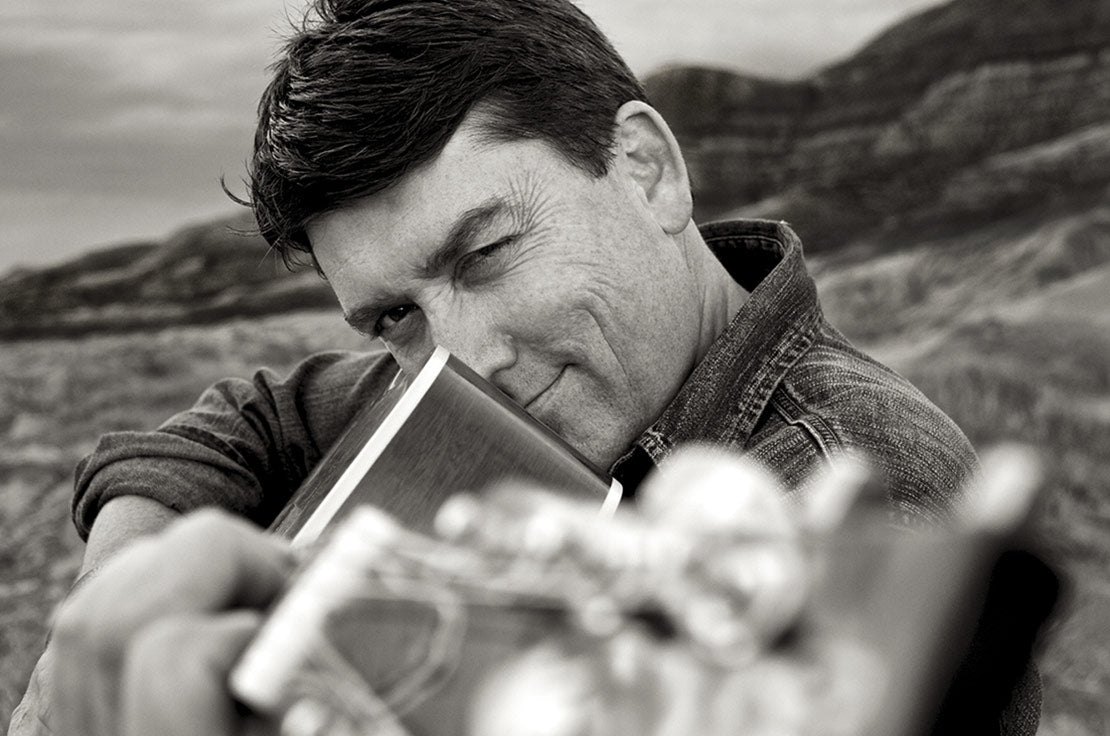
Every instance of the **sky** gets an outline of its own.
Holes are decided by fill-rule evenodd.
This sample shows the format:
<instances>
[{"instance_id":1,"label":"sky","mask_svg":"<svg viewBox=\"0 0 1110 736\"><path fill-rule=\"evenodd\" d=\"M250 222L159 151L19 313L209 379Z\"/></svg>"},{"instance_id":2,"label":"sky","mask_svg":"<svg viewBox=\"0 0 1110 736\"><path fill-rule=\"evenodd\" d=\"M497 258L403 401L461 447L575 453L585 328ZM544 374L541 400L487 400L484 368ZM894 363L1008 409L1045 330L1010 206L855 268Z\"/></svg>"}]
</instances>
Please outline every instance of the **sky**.
<instances>
[{"instance_id":1,"label":"sky","mask_svg":"<svg viewBox=\"0 0 1110 736\"><path fill-rule=\"evenodd\" d=\"M289 18L300 16L303 0L4 0L0 5L0 275L18 266L46 266L102 245L163 238L184 225L235 211L220 188L221 176L239 193L252 138L256 103ZM670 63L699 63L777 78L797 78L846 56L891 23L939 0L579 0L640 76Z\"/></svg>"}]
</instances>

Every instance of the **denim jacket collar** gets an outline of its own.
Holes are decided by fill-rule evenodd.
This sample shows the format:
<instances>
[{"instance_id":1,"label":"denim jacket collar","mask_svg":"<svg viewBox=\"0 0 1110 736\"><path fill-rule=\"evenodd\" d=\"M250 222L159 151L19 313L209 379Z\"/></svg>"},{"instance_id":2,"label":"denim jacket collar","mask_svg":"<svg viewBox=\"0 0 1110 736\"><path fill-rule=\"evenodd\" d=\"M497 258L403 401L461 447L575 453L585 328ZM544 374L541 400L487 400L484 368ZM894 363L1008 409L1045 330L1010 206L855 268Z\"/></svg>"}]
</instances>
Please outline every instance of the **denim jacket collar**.
<instances>
[{"instance_id":1,"label":"denim jacket collar","mask_svg":"<svg viewBox=\"0 0 1110 736\"><path fill-rule=\"evenodd\" d=\"M800 238L784 223L760 220L711 223L700 227L702 236L729 273L751 295L694 370L667 409L635 443L657 464L678 444L701 441L736 446L746 444L781 378L812 344L822 318L815 286L804 265ZM632 455L635 449L613 468Z\"/></svg>"}]
</instances>

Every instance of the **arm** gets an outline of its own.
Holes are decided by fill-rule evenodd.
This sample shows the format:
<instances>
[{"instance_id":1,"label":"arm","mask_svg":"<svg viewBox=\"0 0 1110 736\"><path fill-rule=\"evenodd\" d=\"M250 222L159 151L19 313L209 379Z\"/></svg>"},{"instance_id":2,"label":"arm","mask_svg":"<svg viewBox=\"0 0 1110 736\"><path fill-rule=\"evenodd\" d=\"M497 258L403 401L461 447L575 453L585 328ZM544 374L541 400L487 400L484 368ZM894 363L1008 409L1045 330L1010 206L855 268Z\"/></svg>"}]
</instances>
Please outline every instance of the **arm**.
<instances>
[{"instance_id":1,"label":"arm","mask_svg":"<svg viewBox=\"0 0 1110 736\"><path fill-rule=\"evenodd\" d=\"M123 496L114 498L105 505L97 516L97 522L89 534L80 572L81 577L99 568L112 556L129 543L137 538L159 531L180 515L176 512L151 499L140 496Z\"/></svg>"},{"instance_id":2,"label":"arm","mask_svg":"<svg viewBox=\"0 0 1110 736\"><path fill-rule=\"evenodd\" d=\"M381 351L369 353L323 353L308 358L283 379L267 369L257 372L252 380L232 379L219 382L207 390L192 408L173 417L154 432L115 432L102 437L95 451L78 465L73 506L74 523L86 539L103 509L114 500L138 496L179 514L204 506L218 506L261 525L268 524L338 436L356 409L380 396L396 374L396 365ZM127 513L111 522L126 532L135 524L142 526L146 522ZM97 547L113 548L113 529L98 534Z\"/></svg>"},{"instance_id":3,"label":"arm","mask_svg":"<svg viewBox=\"0 0 1110 736\"><path fill-rule=\"evenodd\" d=\"M207 390L191 409L172 418L154 432L119 432L103 436L95 451L78 465L72 510L75 526L87 543L80 576L71 593L75 596L106 562L137 539L162 529L184 512L203 506L218 506L264 525L268 523L334 440L357 408L382 394L397 372L394 362L380 351L365 353L326 353L309 357L284 378L262 369L250 380L224 380ZM23 700L12 715L10 735L49 734L54 647L52 642L36 665Z\"/></svg>"}]
</instances>

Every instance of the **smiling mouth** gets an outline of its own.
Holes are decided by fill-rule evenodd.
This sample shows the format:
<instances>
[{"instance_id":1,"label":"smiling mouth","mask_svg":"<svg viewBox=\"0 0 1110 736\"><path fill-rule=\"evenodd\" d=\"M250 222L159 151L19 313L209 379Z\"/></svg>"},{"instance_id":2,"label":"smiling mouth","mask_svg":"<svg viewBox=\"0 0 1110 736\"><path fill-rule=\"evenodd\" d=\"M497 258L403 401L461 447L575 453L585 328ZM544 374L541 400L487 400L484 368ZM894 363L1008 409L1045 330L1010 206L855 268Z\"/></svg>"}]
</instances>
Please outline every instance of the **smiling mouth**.
<instances>
[{"instance_id":1,"label":"smiling mouth","mask_svg":"<svg viewBox=\"0 0 1110 736\"><path fill-rule=\"evenodd\" d=\"M542 399L550 394L553 388L560 380L567 368L564 366L550 383L542 390L526 403L523 407L526 411L535 415L535 411L541 408Z\"/></svg>"}]
</instances>

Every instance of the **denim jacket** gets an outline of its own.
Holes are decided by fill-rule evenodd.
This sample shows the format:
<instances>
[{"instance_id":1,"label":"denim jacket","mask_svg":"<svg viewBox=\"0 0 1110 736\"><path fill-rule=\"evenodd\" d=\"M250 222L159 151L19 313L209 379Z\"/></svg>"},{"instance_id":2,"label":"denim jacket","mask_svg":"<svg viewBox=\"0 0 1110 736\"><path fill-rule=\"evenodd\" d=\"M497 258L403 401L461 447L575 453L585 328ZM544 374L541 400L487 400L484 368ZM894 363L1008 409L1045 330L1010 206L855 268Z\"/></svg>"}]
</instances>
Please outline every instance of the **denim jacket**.
<instances>
[{"instance_id":1,"label":"denim jacket","mask_svg":"<svg viewBox=\"0 0 1110 736\"><path fill-rule=\"evenodd\" d=\"M691 375L675 399L615 468L617 477L642 475L646 457L657 464L676 446L693 441L729 447L765 463L794 492L821 465L839 454L852 454L869 463L887 489L893 521L910 526L947 519L953 501L978 466L972 446L954 423L902 377L857 350L823 318L814 282L805 269L800 240L786 224L767 221L719 222L701 227L703 237L730 274L751 296Z\"/></svg>"}]
</instances>

